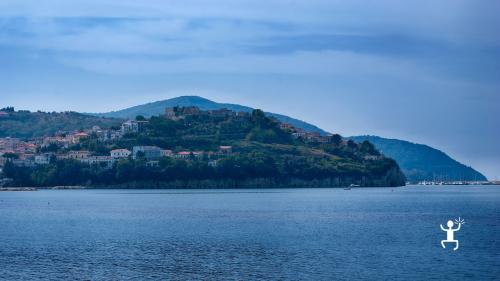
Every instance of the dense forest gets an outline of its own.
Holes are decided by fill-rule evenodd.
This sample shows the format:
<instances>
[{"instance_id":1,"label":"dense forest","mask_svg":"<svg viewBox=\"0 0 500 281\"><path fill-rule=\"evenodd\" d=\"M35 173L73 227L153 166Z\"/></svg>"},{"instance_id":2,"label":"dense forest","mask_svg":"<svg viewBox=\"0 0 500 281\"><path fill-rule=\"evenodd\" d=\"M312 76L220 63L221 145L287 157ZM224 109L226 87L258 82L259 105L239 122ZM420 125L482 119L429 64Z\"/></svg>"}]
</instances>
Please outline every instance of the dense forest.
<instances>
[{"instance_id":1,"label":"dense forest","mask_svg":"<svg viewBox=\"0 0 500 281\"><path fill-rule=\"evenodd\" d=\"M147 160L140 157L119 160L110 170L97 166L89 166L74 160L54 160L48 165L41 165L34 167L16 167L9 163L4 166L4 176L14 179L14 185L23 186L44 186L67 185L106 186L135 187L139 186L156 187L278 187L309 186L314 187L345 186L351 184L366 186L395 186L404 185L405 178L394 160L381 156L371 143L366 141L358 144L353 141L343 141L339 134L324 138L328 141L307 140L301 137L295 138L289 129L282 129L278 120L267 117L261 110L255 110L249 114L229 114L225 116L215 116L202 111L198 114L183 114L181 107L178 111L182 117L177 120L168 119L162 116L154 116L148 119L138 115L137 120L148 121L141 133L127 134L117 140L109 142L100 142L95 135L69 148L50 147L55 153L64 150L88 150L94 155L109 155L110 150L120 148L131 149L138 145L151 145L174 151L216 151L221 146L232 146L232 153L225 155L213 155L206 153L201 157L192 156L187 159L178 159L171 157L162 157L157 166L149 166ZM206 165L215 158L217 165Z\"/></svg>"}]
</instances>

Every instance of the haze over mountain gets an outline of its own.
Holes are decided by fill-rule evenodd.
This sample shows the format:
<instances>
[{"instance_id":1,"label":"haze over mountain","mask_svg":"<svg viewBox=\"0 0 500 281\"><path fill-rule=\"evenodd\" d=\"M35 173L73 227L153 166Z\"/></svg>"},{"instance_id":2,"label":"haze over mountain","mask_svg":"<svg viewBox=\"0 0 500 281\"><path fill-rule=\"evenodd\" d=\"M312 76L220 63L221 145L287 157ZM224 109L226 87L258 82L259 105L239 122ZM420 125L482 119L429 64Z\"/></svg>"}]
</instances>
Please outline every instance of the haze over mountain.
<instances>
[{"instance_id":1,"label":"haze over mountain","mask_svg":"<svg viewBox=\"0 0 500 281\"><path fill-rule=\"evenodd\" d=\"M354 136L349 138L357 142L361 142L367 140L373 144L379 150L385 155L396 160L405 175L409 181L435 180L438 181L460 180L473 181L482 181L487 180L485 176L471 167L465 165L449 157L446 153L426 145L413 143L406 141L395 139L388 139L376 136Z\"/></svg>"},{"instance_id":2,"label":"haze over mountain","mask_svg":"<svg viewBox=\"0 0 500 281\"><path fill-rule=\"evenodd\" d=\"M92 114L103 117L120 118L134 118L138 115L149 117L156 115L164 114L165 108L179 106L177 107L191 106L195 106L203 110L212 110L224 108L239 112L251 112L255 109L250 107L236 104L224 103L218 103L199 96L182 96L174 98L158 101L132 107L117 111L113 111L105 113ZM322 134L326 134L326 132L316 126L294 118L280 114L266 112L267 115L274 117L281 121L294 125L295 127L302 128L307 131L312 132L318 132Z\"/></svg>"}]
</instances>

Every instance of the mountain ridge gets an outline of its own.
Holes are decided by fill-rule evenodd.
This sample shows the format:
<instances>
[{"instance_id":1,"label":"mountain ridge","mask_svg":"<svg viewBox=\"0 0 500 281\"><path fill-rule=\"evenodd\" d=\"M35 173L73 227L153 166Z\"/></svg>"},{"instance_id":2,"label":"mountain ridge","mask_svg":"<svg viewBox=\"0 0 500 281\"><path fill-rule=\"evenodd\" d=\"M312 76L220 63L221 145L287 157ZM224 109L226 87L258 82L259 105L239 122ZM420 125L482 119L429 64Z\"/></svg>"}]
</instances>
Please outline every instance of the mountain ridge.
<instances>
[{"instance_id":1,"label":"mountain ridge","mask_svg":"<svg viewBox=\"0 0 500 281\"><path fill-rule=\"evenodd\" d=\"M135 106L120 110L102 113L88 113L88 114L102 117L121 118L134 118L138 115L142 115L146 117L163 114L166 107L173 107L177 106L181 107L186 106L196 106L203 110L213 110L225 108L234 111L252 112L255 108L231 103L220 103L198 96L181 96L169 99L157 101ZM265 112L267 116L271 116L276 118L282 122L288 123L298 128L301 128L310 132L317 132L323 135L327 134L327 132L316 126L307 122L281 114L269 112Z\"/></svg>"}]
</instances>

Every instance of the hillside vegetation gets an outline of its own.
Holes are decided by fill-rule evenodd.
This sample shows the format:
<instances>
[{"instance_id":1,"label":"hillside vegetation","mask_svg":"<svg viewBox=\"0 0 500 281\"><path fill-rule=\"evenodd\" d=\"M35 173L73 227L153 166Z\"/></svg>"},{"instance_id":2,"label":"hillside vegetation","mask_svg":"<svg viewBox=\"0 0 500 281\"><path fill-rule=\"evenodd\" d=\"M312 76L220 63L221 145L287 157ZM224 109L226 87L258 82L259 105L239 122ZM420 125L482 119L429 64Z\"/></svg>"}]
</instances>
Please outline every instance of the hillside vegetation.
<instances>
[{"instance_id":1,"label":"hillside vegetation","mask_svg":"<svg viewBox=\"0 0 500 281\"><path fill-rule=\"evenodd\" d=\"M59 131L71 131L80 130L94 126L106 127L119 126L123 120L112 118L106 118L87 115L74 112L42 112L16 111L12 108L5 108L0 112L5 112L0 117L0 137L30 138L44 136L49 136L54 134Z\"/></svg>"},{"instance_id":2,"label":"hillside vegetation","mask_svg":"<svg viewBox=\"0 0 500 281\"><path fill-rule=\"evenodd\" d=\"M162 115L164 112L165 108L194 106L204 110L228 109L237 112L246 112L251 113L254 109L250 107L236 104L224 103L218 103L199 96L181 96L175 98L159 101L149 103L132 107L126 109L104 113L92 114L98 116L116 118L134 118L139 115L147 117ZM322 134L326 134L325 131L312 124L284 115L274 113L266 112L266 115L278 119L279 121L288 123L298 128L301 128L310 132L318 132Z\"/></svg>"},{"instance_id":3,"label":"hillside vegetation","mask_svg":"<svg viewBox=\"0 0 500 281\"><path fill-rule=\"evenodd\" d=\"M374 144L377 149L387 156L395 159L406 176L408 180L414 182L426 180L445 181L483 181L487 178L477 171L470 167L466 166L451 158L443 152L428 146L395 139L389 139L373 136L357 136L350 138L357 142L368 141Z\"/></svg>"},{"instance_id":4,"label":"hillside vegetation","mask_svg":"<svg viewBox=\"0 0 500 281\"><path fill-rule=\"evenodd\" d=\"M368 142L356 143L352 141L346 142L338 135L307 140L300 137L296 138L292 136L292 129L282 129L278 121L268 117L260 110L255 110L250 114L229 114L224 116L212 115L205 111L198 112L194 114L185 114L185 108L177 108L175 113L179 116L174 120L161 116L152 116L149 120L139 115L138 120L149 121L142 132L126 134L118 140L104 143L92 136L69 148L60 148L68 150L88 150L94 155L108 155L110 150L120 148L132 150L133 146L157 146L175 153L182 151L204 151L202 158L191 155L185 159L178 159L174 157L162 157L154 167L140 156L121 160L109 169L83 165L75 161L67 160L33 168L17 168L7 164L4 170L7 176L16 179L18 185L78 185L135 187L139 186L158 187L318 187L344 186L355 184L365 186L404 186L405 178L394 160L380 156L379 152ZM220 146L231 147L232 151L223 155L212 153L218 150ZM209 165L214 159L217 165Z\"/></svg>"}]
</instances>

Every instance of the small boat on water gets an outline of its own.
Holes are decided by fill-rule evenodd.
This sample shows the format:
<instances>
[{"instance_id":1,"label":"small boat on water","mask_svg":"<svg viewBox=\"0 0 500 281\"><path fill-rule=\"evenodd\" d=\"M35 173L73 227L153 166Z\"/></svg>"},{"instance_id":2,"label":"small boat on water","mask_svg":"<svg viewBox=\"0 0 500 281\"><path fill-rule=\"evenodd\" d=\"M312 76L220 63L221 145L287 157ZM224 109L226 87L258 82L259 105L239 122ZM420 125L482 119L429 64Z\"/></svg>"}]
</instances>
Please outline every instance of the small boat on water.
<instances>
[{"instance_id":1,"label":"small boat on water","mask_svg":"<svg viewBox=\"0 0 500 281\"><path fill-rule=\"evenodd\" d=\"M350 184L349 186L344 188L344 190L350 190L354 187L360 187L360 185Z\"/></svg>"}]
</instances>

